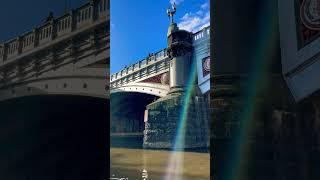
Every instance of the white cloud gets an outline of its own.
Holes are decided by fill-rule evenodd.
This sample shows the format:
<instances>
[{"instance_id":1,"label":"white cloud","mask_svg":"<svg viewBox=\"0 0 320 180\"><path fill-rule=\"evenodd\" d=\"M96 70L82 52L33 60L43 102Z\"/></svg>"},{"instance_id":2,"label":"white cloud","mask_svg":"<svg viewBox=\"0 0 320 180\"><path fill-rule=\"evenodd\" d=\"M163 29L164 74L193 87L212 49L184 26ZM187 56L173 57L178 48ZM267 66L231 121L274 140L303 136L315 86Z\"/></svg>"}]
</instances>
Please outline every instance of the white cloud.
<instances>
[{"instance_id":1,"label":"white cloud","mask_svg":"<svg viewBox=\"0 0 320 180\"><path fill-rule=\"evenodd\" d=\"M200 6L200 10L199 10L195 13L190 12L185 14L180 20L181 20L179 24L178 22L178 26L181 30L182 29L192 32L196 32L200 30L205 27L210 26L210 14L209 3L207 2Z\"/></svg>"},{"instance_id":2,"label":"white cloud","mask_svg":"<svg viewBox=\"0 0 320 180\"><path fill-rule=\"evenodd\" d=\"M207 9L209 7L209 3L207 2L201 5L201 9Z\"/></svg>"},{"instance_id":3,"label":"white cloud","mask_svg":"<svg viewBox=\"0 0 320 180\"><path fill-rule=\"evenodd\" d=\"M183 2L185 0L170 0L170 2L173 6L174 3L177 5Z\"/></svg>"},{"instance_id":4,"label":"white cloud","mask_svg":"<svg viewBox=\"0 0 320 180\"><path fill-rule=\"evenodd\" d=\"M200 10L196 12L196 14L201 16L201 14L202 16L204 12L201 10Z\"/></svg>"}]
</instances>

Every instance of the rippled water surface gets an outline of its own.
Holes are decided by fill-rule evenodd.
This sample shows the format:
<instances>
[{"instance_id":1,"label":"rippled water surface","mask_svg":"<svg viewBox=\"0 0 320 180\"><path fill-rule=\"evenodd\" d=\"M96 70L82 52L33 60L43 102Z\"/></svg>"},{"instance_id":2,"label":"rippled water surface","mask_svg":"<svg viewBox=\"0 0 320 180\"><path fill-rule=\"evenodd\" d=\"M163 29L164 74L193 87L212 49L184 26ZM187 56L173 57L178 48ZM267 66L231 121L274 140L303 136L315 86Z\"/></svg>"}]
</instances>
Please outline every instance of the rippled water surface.
<instances>
[{"instance_id":1,"label":"rippled water surface","mask_svg":"<svg viewBox=\"0 0 320 180\"><path fill-rule=\"evenodd\" d=\"M111 159L110 163L111 171L111 177L115 179L118 178L126 178L129 180L142 180L146 177L148 177L144 179L152 180L165 179L165 177L168 173L172 176L170 180L176 179L187 180L208 180L210 177L210 158L209 153L189 152L176 152L161 150L145 150L141 149L119 148L110 148L110 155ZM181 169L181 173L177 173L174 169L167 170L170 158L174 153L174 157L182 157L182 160L180 164Z\"/></svg>"}]
</instances>

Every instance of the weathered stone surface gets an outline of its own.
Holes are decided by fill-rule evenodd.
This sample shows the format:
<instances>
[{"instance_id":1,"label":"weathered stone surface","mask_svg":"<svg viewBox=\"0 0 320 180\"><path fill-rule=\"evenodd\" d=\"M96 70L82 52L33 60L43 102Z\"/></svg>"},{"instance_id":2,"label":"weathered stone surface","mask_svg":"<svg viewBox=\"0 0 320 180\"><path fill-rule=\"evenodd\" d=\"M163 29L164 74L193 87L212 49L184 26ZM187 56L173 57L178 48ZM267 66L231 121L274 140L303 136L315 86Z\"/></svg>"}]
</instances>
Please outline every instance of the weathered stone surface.
<instances>
[{"instance_id":1,"label":"weathered stone surface","mask_svg":"<svg viewBox=\"0 0 320 180\"><path fill-rule=\"evenodd\" d=\"M143 144L144 148L164 148L169 149L173 148L180 120L181 120L181 112L183 108L184 102L184 94L180 94L172 94L160 99L153 103L147 106L148 114L148 122L146 122L144 134L144 140ZM207 112L202 109L206 104L202 99L196 96L193 96L191 101L190 101L186 117L187 117L185 127L186 125L185 138L185 148L193 148L208 147L208 133L206 128L202 128L207 125L208 120L208 116L203 113ZM197 97L199 100L197 101L193 100Z\"/></svg>"}]
</instances>

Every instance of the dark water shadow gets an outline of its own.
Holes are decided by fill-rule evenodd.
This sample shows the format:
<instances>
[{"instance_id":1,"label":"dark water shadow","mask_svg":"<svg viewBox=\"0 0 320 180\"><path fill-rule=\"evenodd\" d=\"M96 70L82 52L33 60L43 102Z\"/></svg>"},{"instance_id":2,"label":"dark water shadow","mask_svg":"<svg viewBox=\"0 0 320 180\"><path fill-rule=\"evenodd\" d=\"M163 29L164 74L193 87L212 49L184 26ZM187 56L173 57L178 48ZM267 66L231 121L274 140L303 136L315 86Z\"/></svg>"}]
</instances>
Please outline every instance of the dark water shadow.
<instances>
[{"instance_id":1,"label":"dark water shadow","mask_svg":"<svg viewBox=\"0 0 320 180\"><path fill-rule=\"evenodd\" d=\"M75 96L32 96L0 102L0 179L9 180L13 179L52 180L70 179L85 180L103 179L103 177L107 177L107 163L109 156L107 155L108 133L106 129L109 116L109 102L104 99Z\"/></svg>"}]
</instances>

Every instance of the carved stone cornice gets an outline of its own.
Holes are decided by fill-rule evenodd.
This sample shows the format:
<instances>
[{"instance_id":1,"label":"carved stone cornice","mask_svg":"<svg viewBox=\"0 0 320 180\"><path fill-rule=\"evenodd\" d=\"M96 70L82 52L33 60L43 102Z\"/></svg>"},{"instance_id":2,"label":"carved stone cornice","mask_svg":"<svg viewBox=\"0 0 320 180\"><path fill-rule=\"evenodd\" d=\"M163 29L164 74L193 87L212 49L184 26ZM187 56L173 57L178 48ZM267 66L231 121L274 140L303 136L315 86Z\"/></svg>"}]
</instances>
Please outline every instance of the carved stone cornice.
<instances>
[{"instance_id":1,"label":"carved stone cornice","mask_svg":"<svg viewBox=\"0 0 320 180\"><path fill-rule=\"evenodd\" d=\"M192 34L189 32L182 30L178 30L169 35L168 40L168 45L167 52L169 57L171 58L175 57L182 56L190 52L192 52L193 48L192 43Z\"/></svg>"},{"instance_id":2,"label":"carved stone cornice","mask_svg":"<svg viewBox=\"0 0 320 180\"><path fill-rule=\"evenodd\" d=\"M174 46L171 46L173 47L167 49L167 51L169 58L171 58L176 57L183 56L191 52L192 52L193 48L192 46L185 46L181 44L178 45Z\"/></svg>"}]
</instances>

